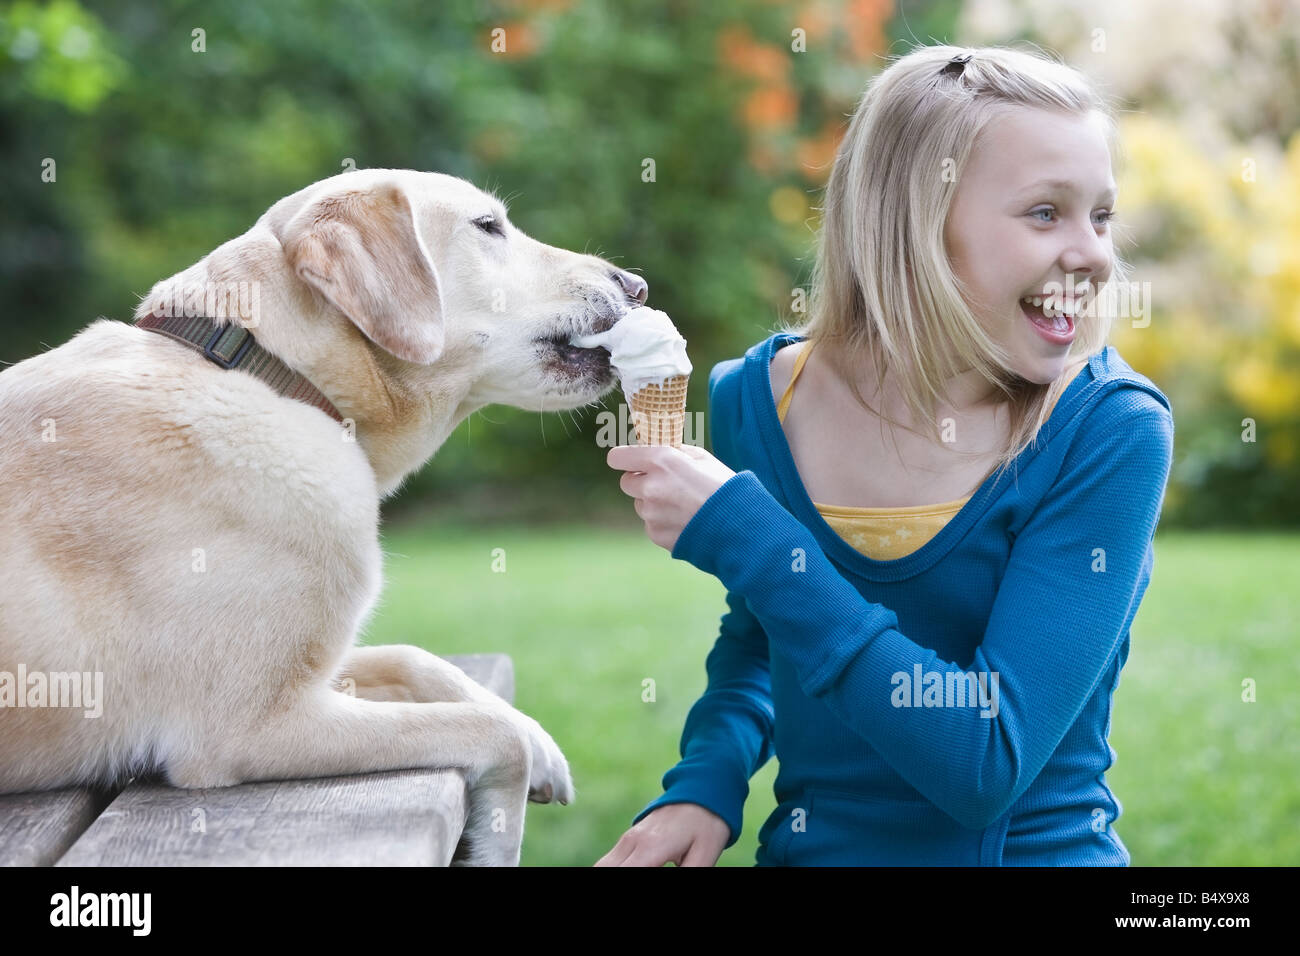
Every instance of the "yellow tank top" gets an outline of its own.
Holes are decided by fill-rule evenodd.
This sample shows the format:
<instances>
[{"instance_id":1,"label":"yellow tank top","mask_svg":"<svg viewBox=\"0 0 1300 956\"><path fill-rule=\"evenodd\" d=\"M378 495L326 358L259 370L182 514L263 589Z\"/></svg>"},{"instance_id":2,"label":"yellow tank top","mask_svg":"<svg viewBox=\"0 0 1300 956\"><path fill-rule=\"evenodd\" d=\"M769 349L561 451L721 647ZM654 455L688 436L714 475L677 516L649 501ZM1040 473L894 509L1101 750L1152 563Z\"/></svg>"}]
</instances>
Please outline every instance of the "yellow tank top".
<instances>
[{"instance_id":1,"label":"yellow tank top","mask_svg":"<svg viewBox=\"0 0 1300 956\"><path fill-rule=\"evenodd\" d=\"M974 494L954 500L930 505L882 508L860 508L813 503L827 525L858 552L874 560L895 560L917 551L942 530ZM811 343L807 343L796 359L791 379L777 407L778 418L783 422L791 400L795 383L811 350Z\"/></svg>"}]
</instances>

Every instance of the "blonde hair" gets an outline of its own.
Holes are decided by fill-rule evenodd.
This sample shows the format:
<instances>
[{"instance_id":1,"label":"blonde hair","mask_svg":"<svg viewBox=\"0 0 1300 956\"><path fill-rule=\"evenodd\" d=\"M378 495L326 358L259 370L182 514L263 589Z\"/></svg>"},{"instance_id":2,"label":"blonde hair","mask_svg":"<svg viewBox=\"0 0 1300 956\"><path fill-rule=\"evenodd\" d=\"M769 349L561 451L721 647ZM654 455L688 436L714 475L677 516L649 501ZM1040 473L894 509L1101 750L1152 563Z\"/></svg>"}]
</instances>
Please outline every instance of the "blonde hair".
<instances>
[{"instance_id":1,"label":"blonde hair","mask_svg":"<svg viewBox=\"0 0 1300 956\"><path fill-rule=\"evenodd\" d=\"M931 422L931 440L941 441L934 407L943 381L971 367L996 389L996 402L1009 405L1010 433L993 470L1003 471L1035 440L1048 412L1069 384L1076 362L1106 348L1112 318L1101 311L1109 296L1097 295L1093 309L1076 319L1076 336L1067 355L1067 371L1049 384L1032 383L1010 370L1008 352L985 332L963 295L963 285L950 266L943 233L956 188L979 135L992 120L1019 106L1102 116L1113 162L1119 147L1115 110L1082 73L1047 56L1003 47L964 48L938 45L920 47L895 60L870 82L839 145L824 196L823 213L806 320L779 330L805 337L819 352L850 386L859 403L873 412L857 387L864 357L872 356L874 368L896 375L915 422ZM1107 286L1128 281L1129 267L1116 252ZM953 56L968 53L972 56L958 75L940 75ZM946 167L957 176L941 176Z\"/></svg>"}]
</instances>

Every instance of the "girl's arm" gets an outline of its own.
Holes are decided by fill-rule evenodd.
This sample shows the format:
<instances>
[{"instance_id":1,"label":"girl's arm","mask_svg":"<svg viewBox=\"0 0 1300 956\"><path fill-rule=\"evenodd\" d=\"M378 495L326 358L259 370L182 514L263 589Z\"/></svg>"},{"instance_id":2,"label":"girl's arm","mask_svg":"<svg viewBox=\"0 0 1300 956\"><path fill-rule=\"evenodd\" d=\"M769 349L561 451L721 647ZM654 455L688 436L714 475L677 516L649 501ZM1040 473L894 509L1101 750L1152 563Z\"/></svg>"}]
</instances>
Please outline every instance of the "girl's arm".
<instances>
[{"instance_id":1,"label":"girl's arm","mask_svg":"<svg viewBox=\"0 0 1300 956\"><path fill-rule=\"evenodd\" d=\"M727 822L732 834L724 849L734 844L741 836L743 807L749 791L749 780L772 756L773 718L767 636L740 596L729 592L726 597L729 611L722 616L720 634L706 661L707 688L688 713L680 742L681 761L663 776L664 794L645 807L633 820L633 825L662 805L685 802L701 804Z\"/></svg>"},{"instance_id":2,"label":"girl's arm","mask_svg":"<svg viewBox=\"0 0 1300 956\"><path fill-rule=\"evenodd\" d=\"M662 782L665 793L645 807L633 820L633 825L663 804L689 802L703 805L727 822L732 834L724 849L734 844L741 836L743 808L749 789L749 780L773 756L773 715L767 635L740 595L730 591L726 596L728 611L722 616L719 636L706 660L707 688L688 713L680 742L681 761L666 773ZM740 369L743 359L718 362L709 375L708 433L712 438L714 456L733 470L739 466L732 423L718 420L719 410L734 407L731 394L737 390L738 378L726 374ZM732 383L726 400L718 393L725 380Z\"/></svg>"},{"instance_id":3,"label":"girl's arm","mask_svg":"<svg viewBox=\"0 0 1300 956\"><path fill-rule=\"evenodd\" d=\"M791 661L804 692L823 701L845 724L866 740L917 790L963 825L983 829L1005 813L1037 776L1106 672L1142 598L1153 560L1151 547L1172 459L1173 420L1165 404L1145 390L1122 385L1104 393L1072 442L1054 486L1016 536L983 639L968 670L989 680L997 674L999 699L996 715L981 707L899 707L893 705L896 673L937 672L964 676L969 672L901 634L895 612L863 598L827 558L812 533L794 518L747 469L726 481L685 525L671 554L719 578L731 594L742 596L774 648ZM792 551L804 550L804 571L792 570Z\"/></svg>"}]
</instances>

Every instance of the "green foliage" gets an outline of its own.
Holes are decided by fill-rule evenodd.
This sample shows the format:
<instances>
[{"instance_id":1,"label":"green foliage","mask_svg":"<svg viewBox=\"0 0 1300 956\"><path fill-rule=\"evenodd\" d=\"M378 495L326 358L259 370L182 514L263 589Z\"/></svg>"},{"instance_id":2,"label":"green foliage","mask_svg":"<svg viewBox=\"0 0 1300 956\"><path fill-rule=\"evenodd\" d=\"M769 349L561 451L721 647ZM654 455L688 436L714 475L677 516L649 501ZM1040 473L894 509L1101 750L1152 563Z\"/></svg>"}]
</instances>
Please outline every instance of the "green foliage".
<instances>
[{"instance_id":1,"label":"green foliage","mask_svg":"<svg viewBox=\"0 0 1300 956\"><path fill-rule=\"evenodd\" d=\"M101 24L71 0L61 0L41 5L23 0L11 5L0 17L0 73L4 78L5 97L26 96L63 105L79 113L91 112L123 77L126 65L108 49L109 43Z\"/></svg>"},{"instance_id":2,"label":"green foliage","mask_svg":"<svg viewBox=\"0 0 1300 956\"><path fill-rule=\"evenodd\" d=\"M126 1L80 7L65 1L39 19L36 6L16 5L0 21L11 39L39 20L43 45L24 64L5 63L25 76L62 76L62 90L86 87L66 61L49 53L74 26L92 39L93 55L77 68L100 79L94 109L81 116L86 98L45 98L20 84L3 100L4 126L14 134L0 143L12 194L0 223L0 293L8 300L3 361L12 362L65 340L101 314L125 320L150 286L243 231L275 200L345 166L421 168L459 175L508 199L519 228L546 244L600 254L648 279L652 305L670 312L689 340L698 366L691 407L703 410L706 373L715 361L737 354L776 323L772 289L786 302L807 229L774 221L767 207L773 181L745 162L746 134L737 112L748 83L717 66L716 35L738 14L725 6L585 3L524 18L513 5L234 0L220 5ZM611 498L611 475L594 440L593 410L545 416L494 406L461 426L432 468L410 481L389 510L447 500L489 480L512 484L521 514L545 511L556 488L519 477L537 475ZM784 42L779 11L756 8L749 25L773 24L773 37ZM57 160L57 181L41 182L41 158ZM492 30L504 28L508 53L492 53ZM655 182L641 179L646 157L655 160Z\"/></svg>"},{"instance_id":3,"label":"green foliage","mask_svg":"<svg viewBox=\"0 0 1300 956\"><path fill-rule=\"evenodd\" d=\"M770 334L791 311L793 290L808 283L822 184L850 113L871 74L914 42L954 40L960 0L942 0L891 17L889 5L758 0L693 4L655 0L521 2L312 0L201 2L22 0L0 8L0 158L7 190L0 216L1 363L12 363L64 341L101 315L127 320L147 289L248 228L276 199L350 166L416 168L458 175L508 200L518 226L543 243L604 256L649 281L651 305L669 312L688 340L695 367L688 410L704 413L708 370ZM1296 318L1294 185L1300 139L1292 138L1285 169L1262 167L1248 216L1237 214L1220 175L1170 122L1146 126L1130 118L1124 131L1136 160L1125 184L1132 221L1154 223L1141 238L1151 268L1180 257L1178 288L1200 273L1219 296L1199 311L1175 302L1148 330L1116 338L1121 352L1174 398L1178 430L1165 523L1294 524L1300 520L1294 488L1300 456L1295 397ZM491 406L462 423L436 458L384 506L392 516L429 508L476 511L485 520L524 519L627 504L595 441L600 411L618 412L617 390L595 406L554 415ZM1278 263L1262 281L1246 267L1271 249ZM1237 435L1246 416L1259 421L1258 444L1245 447ZM806 52L794 52L792 23L805 33Z\"/></svg>"}]
</instances>

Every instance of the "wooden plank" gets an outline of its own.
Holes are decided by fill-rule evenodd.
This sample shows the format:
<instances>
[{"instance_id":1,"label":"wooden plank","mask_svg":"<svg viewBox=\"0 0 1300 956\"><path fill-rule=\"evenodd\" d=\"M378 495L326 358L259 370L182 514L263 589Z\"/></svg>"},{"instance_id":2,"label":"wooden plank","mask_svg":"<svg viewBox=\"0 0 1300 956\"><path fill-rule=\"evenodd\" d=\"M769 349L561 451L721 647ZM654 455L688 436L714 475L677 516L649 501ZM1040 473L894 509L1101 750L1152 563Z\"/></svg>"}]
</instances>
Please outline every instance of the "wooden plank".
<instances>
[{"instance_id":1,"label":"wooden plank","mask_svg":"<svg viewBox=\"0 0 1300 956\"><path fill-rule=\"evenodd\" d=\"M447 866L453 858L466 818L468 804L466 783L459 771L421 769L292 781L263 782L210 790L183 790L168 786L157 776L131 782L57 863L62 866L269 866L292 865L319 866L379 865L386 866ZM514 695L513 663L507 654L478 654L446 657L475 680L512 703Z\"/></svg>"},{"instance_id":2,"label":"wooden plank","mask_svg":"<svg viewBox=\"0 0 1300 956\"><path fill-rule=\"evenodd\" d=\"M407 770L306 780L265 782L209 790L187 790L170 787L156 778L134 781L98 818L56 865L68 866L446 866L451 860L467 816L467 788L459 771Z\"/></svg>"},{"instance_id":3,"label":"wooden plank","mask_svg":"<svg viewBox=\"0 0 1300 956\"><path fill-rule=\"evenodd\" d=\"M79 788L67 788L53 791L0 795L0 866L48 866L54 863L92 823L116 795L117 790L95 790Z\"/></svg>"}]
</instances>

